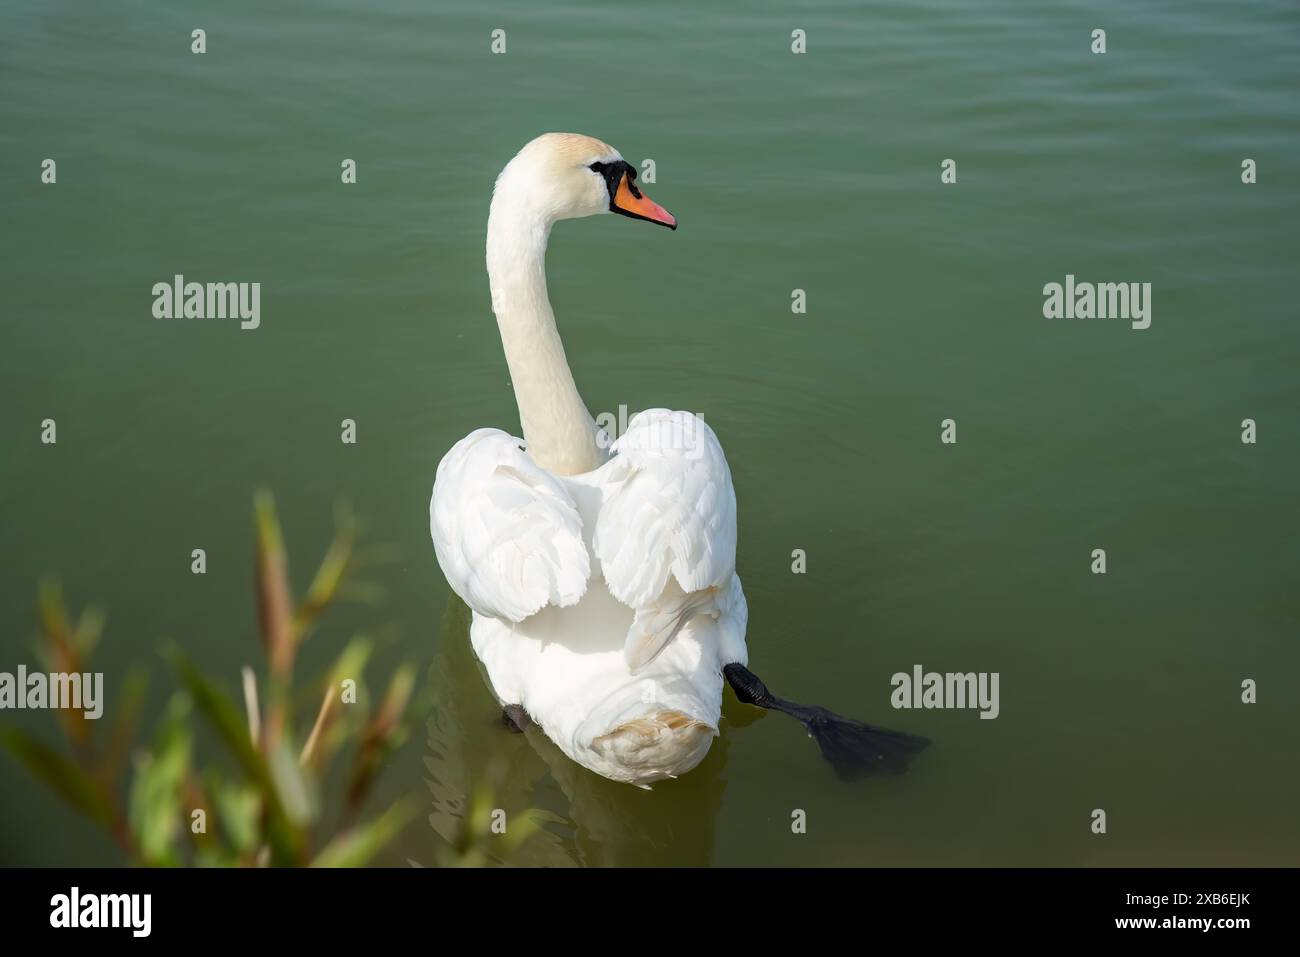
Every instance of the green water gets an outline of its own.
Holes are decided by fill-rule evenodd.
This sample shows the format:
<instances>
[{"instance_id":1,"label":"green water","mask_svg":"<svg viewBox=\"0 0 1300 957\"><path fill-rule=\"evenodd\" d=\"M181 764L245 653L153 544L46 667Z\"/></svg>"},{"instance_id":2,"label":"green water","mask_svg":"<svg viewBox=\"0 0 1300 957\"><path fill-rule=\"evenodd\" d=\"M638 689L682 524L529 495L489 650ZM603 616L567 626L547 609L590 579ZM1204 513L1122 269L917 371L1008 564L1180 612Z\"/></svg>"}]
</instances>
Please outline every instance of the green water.
<instances>
[{"instance_id":1,"label":"green water","mask_svg":"<svg viewBox=\"0 0 1300 957\"><path fill-rule=\"evenodd\" d=\"M157 642L169 636L232 689L242 663L260 661L250 583L252 491L275 490L301 589L330 536L332 504L345 498L401 559L369 575L386 590L380 606L345 606L305 649L303 671L324 665L353 630L387 638L376 676L404 657L422 663L422 710L375 803L409 794L426 809L385 858L428 864L462 812L466 791L497 766L496 802L509 813L541 807L553 820L518 861L598 864L1300 864L1297 551L1300 355L1294 288L1300 166L1300 10L1292 2L733 4L416 3L8 2L0 12L0 267L3 271L1 671L34 664L36 581L57 572L72 604L101 603L109 617L100 657L111 708L129 662L152 661L155 713L169 683ZM579 385L594 412L662 406L703 412L726 448L740 503L739 569L749 598L751 665L778 693L930 736L936 743L904 778L842 784L793 721L726 701L722 735L698 770L647 793L594 778L538 738L504 734L428 542L427 503L438 458L474 427L518 428L482 269L487 201L496 171L531 136L553 129L587 132L658 168L651 194L681 220L676 234L613 216L558 226L548 254L551 295ZM5 863L118 863L112 844L64 811L6 758L0 760L0 858ZM262 282L261 327L153 319L151 286L179 272L192 280ZM919 663L929 670L999 672L1001 714L890 708L890 675ZM1152 283L1152 325L1043 318L1043 285L1078 279ZM22 712L4 719L51 733L50 715ZM807 290L808 315L790 314L792 289ZM1108 53L1090 53L1092 28L1107 29ZM507 30L507 54L491 55L489 32ZM340 184L342 159L358 161L358 183ZM957 159L957 184L940 184L940 162ZM40 184L43 158L57 160L57 185ZM1092 809L1107 810L1108 834L1090 833ZM44 418L57 420L57 446L39 442ZM190 550L202 547L209 573L190 574ZM356 419L357 445L340 442L341 419ZM207 30L207 54L189 52L193 28ZM808 53L790 53L792 29L807 30ZM1244 678L1258 681L1258 704L1240 703ZM1258 184L1240 183L1245 157L1258 161ZM957 420L957 444L940 443L942 419ZM1240 442L1242 419L1258 422L1258 444ZM1107 550L1107 574L1090 573L1092 549ZM807 574L791 574L791 550L806 550ZM791 834L792 810L807 812L807 834Z\"/></svg>"}]
</instances>

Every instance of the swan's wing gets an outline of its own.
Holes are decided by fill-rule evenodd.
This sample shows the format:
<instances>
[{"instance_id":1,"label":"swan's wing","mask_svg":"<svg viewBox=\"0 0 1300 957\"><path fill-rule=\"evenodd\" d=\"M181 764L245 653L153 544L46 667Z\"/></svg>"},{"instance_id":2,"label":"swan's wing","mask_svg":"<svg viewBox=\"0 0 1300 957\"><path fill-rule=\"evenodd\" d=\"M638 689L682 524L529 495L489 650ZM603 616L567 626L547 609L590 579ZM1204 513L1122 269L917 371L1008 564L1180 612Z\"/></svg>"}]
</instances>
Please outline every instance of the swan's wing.
<instances>
[{"instance_id":1,"label":"swan's wing","mask_svg":"<svg viewBox=\"0 0 1300 957\"><path fill-rule=\"evenodd\" d=\"M477 613L519 622L550 604L569 607L583 596L590 574L590 557L583 541L581 518L571 497L559 481L538 466L523 452L522 441L496 429L479 429L457 443L440 462L430 504L430 529L438 561L452 589Z\"/></svg>"},{"instance_id":2,"label":"swan's wing","mask_svg":"<svg viewBox=\"0 0 1300 957\"><path fill-rule=\"evenodd\" d=\"M729 468L714 432L702 419L690 413L655 409L638 414L613 446L616 457L604 467L606 492L592 544L612 596L637 611L625 645L626 660L634 673L648 665L691 617L701 614L717 615L716 597L734 578L736 541L736 501Z\"/></svg>"}]
</instances>

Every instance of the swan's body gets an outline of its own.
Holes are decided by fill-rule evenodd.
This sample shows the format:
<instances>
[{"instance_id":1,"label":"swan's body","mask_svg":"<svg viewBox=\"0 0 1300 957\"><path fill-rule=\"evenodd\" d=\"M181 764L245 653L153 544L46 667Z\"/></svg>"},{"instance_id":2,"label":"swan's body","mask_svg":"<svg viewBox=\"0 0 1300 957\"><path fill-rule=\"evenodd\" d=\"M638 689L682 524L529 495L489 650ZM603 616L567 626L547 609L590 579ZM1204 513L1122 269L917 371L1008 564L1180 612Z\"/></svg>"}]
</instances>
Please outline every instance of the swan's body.
<instances>
[{"instance_id":1,"label":"swan's body","mask_svg":"<svg viewBox=\"0 0 1300 957\"><path fill-rule=\"evenodd\" d=\"M804 720L832 760L818 723L842 718L773 698L745 668L747 605L735 570L736 506L730 472L714 431L690 413L653 410L634 417L625 434L610 446L577 393L547 296L544 259L553 222L610 211L675 227L677 221L637 190L634 171L615 150L597 140L572 134L547 134L530 142L501 172L495 187L488 224L487 261L493 304L520 414L523 441L496 429L479 429L455 445L440 463L430 505L431 532L440 566L452 588L472 609L471 642L498 699L506 708L523 709L569 758L607 778L642 785L682 774L701 762L718 730L724 673L745 701L789 711ZM888 750L873 739L871 751Z\"/></svg>"},{"instance_id":2,"label":"swan's body","mask_svg":"<svg viewBox=\"0 0 1300 957\"><path fill-rule=\"evenodd\" d=\"M688 425L712 448L695 461L672 449L636 448L661 428L675 429L698 419L659 410L636 417L604 466L576 477L553 476L533 463L514 437L485 428L458 442L439 467L433 509L434 538L446 576L474 611L470 640L502 705L520 705L569 758L609 778L641 784L684 773L702 760L719 725L723 665L745 661L746 604L734 567L735 531L734 495L720 447L702 425Z\"/></svg>"}]
</instances>

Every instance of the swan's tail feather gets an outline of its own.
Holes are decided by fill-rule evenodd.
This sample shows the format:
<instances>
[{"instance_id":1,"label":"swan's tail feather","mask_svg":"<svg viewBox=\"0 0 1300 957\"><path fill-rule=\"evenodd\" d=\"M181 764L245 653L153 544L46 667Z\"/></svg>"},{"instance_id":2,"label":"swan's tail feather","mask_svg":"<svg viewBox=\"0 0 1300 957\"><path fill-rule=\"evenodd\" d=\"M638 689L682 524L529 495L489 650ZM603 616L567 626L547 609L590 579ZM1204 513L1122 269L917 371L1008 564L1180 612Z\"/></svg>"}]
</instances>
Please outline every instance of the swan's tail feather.
<instances>
[{"instance_id":1,"label":"swan's tail feather","mask_svg":"<svg viewBox=\"0 0 1300 957\"><path fill-rule=\"evenodd\" d=\"M824 708L794 703L772 695L760 679L741 664L732 663L723 668L724 675L742 702L789 714L802 722L812 738L816 740L823 756L842 779L850 780L875 774L901 774L906 770L911 759L931 743L925 737L878 727L838 715Z\"/></svg>"},{"instance_id":2,"label":"swan's tail feather","mask_svg":"<svg viewBox=\"0 0 1300 957\"><path fill-rule=\"evenodd\" d=\"M637 675L661 653L692 617L703 614L716 614L716 587L690 593L682 593L680 588L667 588L654 605L638 610L625 639L624 656L632 675Z\"/></svg>"}]
</instances>

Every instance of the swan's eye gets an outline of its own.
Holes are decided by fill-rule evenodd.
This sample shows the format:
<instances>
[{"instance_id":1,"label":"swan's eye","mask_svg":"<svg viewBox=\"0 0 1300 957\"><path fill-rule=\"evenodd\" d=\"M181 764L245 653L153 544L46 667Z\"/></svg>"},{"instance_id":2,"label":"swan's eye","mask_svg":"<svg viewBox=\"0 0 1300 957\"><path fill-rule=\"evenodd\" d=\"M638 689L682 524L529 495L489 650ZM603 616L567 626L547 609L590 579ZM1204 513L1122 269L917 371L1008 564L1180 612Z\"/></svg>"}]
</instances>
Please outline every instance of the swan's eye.
<instances>
[{"instance_id":1,"label":"swan's eye","mask_svg":"<svg viewBox=\"0 0 1300 957\"><path fill-rule=\"evenodd\" d=\"M609 197L612 205L622 171L619 163L608 163L597 161L590 164L588 168L599 175L604 179Z\"/></svg>"},{"instance_id":2,"label":"swan's eye","mask_svg":"<svg viewBox=\"0 0 1300 957\"><path fill-rule=\"evenodd\" d=\"M621 160L607 163L599 161L591 163L588 168L602 177L605 181L612 209L615 204L615 198L622 183L626 181L628 189L635 198L640 199L642 195L633 182L637 175L635 168L626 162Z\"/></svg>"}]
</instances>

